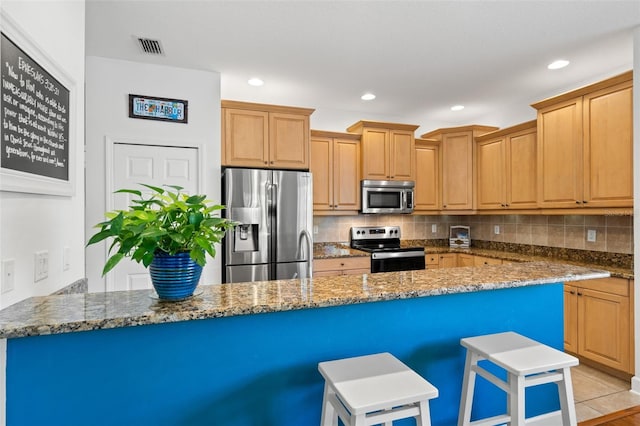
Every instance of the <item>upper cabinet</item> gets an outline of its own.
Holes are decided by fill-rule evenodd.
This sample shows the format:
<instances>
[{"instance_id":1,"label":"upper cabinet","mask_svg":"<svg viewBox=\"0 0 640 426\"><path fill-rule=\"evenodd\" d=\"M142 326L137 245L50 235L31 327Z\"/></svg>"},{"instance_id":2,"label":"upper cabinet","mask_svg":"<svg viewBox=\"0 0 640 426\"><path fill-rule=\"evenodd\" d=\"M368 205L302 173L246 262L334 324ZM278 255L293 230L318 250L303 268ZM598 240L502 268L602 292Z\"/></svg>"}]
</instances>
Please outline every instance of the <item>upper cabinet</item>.
<instances>
[{"instance_id":1,"label":"upper cabinet","mask_svg":"<svg viewBox=\"0 0 640 426\"><path fill-rule=\"evenodd\" d=\"M442 157L442 207L444 211L470 210L474 209L473 200L473 180L474 138L499 129L491 126L471 125L462 127L440 129L421 135L421 138L437 140L441 143Z\"/></svg>"},{"instance_id":2,"label":"upper cabinet","mask_svg":"<svg viewBox=\"0 0 640 426\"><path fill-rule=\"evenodd\" d=\"M536 176L536 120L476 137L476 191L477 209L481 210L528 209L535 209L537 205Z\"/></svg>"},{"instance_id":3,"label":"upper cabinet","mask_svg":"<svg viewBox=\"0 0 640 426\"><path fill-rule=\"evenodd\" d=\"M311 159L310 170L313 175L313 207L315 215L344 214L355 214L360 208L360 135L356 134L311 130Z\"/></svg>"},{"instance_id":4,"label":"upper cabinet","mask_svg":"<svg viewBox=\"0 0 640 426\"><path fill-rule=\"evenodd\" d=\"M414 211L437 211L441 209L441 173L440 169L441 157L441 153L440 142L436 140L422 139L415 139L416 172L414 198Z\"/></svg>"},{"instance_id":5,"label":"upper cabinet","mask_svg":"<svg viewBox=\"0 0 640 426\"><path fill-rule=\"evenodd\" d=\"M414 132L420 126L414 125L368 121L359 121L348 128L347 132L361 134L362 172L362 179L377 180L387 180L410 181L415 180L415 169Z\"/></svg>"},{"instance_id":6,"label":"upper cabinet","mask_svg":"<svg viewBox=\"0 0 640 426\"><path fill-rule=\"evenodd\" d=\"M543 208L610 207L633 207L633 162L632 71L532 105L538 112L538 205Z\"/></svg>"},{"instance_id":7,"label":"upper cabinet","mask_svg":"<svg viewBox=\"0 0 640 426\"><path fill-rule=\"evenodd\" d=\"M222 108L222 166L229 166L288 169L309 169L309 139L310 135L309 118L314 110L312 109L250 103L223 100L221 104Z\"/></svg>"}]
</instances>

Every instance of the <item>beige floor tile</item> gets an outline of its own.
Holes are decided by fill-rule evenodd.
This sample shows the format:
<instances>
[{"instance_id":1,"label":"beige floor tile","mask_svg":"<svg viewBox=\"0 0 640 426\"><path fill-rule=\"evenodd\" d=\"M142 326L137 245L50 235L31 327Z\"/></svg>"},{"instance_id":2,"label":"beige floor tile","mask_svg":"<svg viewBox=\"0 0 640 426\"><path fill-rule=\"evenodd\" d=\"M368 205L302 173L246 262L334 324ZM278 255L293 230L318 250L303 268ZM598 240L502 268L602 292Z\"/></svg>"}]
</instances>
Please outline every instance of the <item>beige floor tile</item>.
<instances>
[{"instance_id":1,"label":"beige floor tile","mask_svg":"<svg viewBox=\"0 0 640 426\"><path fill-rule=\"evenodd\" d=\"M601 374L597 371L592 369L588 370L584 369L572 368L572 379L574 391L574 401L581 402L590 400L622 391L627 391L631 387L623 381L607 375Z\"/></svg>"},{"instance_id":2,"label":"beige floor tile","mask_svg":"<svg viewBox=\"0 0 640 426\"><path fill-rule=\"evenodd\" d=\"M608 384L609 386L613 387L618 390L629 390L631 387L630 382L618 378L583 364L581 364L571 369L573 377L574 372L575 373L583 374Z\"/></svg>"},{"instance_id":3,"label":"beige floor tile","mask_svg":"<svg viewBox=\"0 0 640 426\"><path fill-rule=\"evenodd\" d=\"M640 405L640 395L627 391L622 391L616 393L604 396L583 402L583 404L591 408L604 414L606 414L635 406Z\"/></svg>"},{"instance_id":4,"label":"beige floor tile","mask_svg":"<svg viewBox=\"0 0 640 426\"><path fill-rule=\"evenodd\" d=\"M575 409L576 407L576 413L577 421L580 422L598 417L604 414L588 406L583 403L577 403Z\"/></svg>"}]
</instances>

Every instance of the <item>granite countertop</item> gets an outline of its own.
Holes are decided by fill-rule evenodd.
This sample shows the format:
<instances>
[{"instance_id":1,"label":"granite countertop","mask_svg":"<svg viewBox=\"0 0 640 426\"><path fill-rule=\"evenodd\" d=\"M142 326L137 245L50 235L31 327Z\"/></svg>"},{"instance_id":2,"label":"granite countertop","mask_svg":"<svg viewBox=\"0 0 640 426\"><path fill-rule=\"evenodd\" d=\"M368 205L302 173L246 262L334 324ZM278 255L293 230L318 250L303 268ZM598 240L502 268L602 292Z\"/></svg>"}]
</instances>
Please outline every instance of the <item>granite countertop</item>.
<instances>
[{"instance_id":1,"label":"granite countertop","mask_svg":"<svg viewBox=\"0 0 640 426\"><path fill-rule=\"evenodd\" d=\"M515 262L529 262L536 261L560 263L591 268L602 269L610 272L611 276L627 279L634 279L634 272L632 267L625 267L604 263L596 263L585 260L581 260L562 258L558 258L551 256L536 255L520 253L515 251L499 250L473 247L466 249L456 248L452 248L448 246L430 246L426 240L401 240L401 247L424 247L425 254L454 253L465 253ZM340 243L314 243L314 259L321 259L343 257L347 257L368 256L368 253L359 250L351 249L348 244Z\"/></svg>"},{"instance_id":2,"label":"granite countertop","mask_svg":"<svg viewBox=\"0 0 640 426\"><path fill-rule=\"evenodd\" d=\"M156 299L154 290L56 295L29 298L0 311L0 338L12 338L183 321L343 305L488 290L607 277L609 273L601 270L548 262L528 262L486 266L481 268L466 267L446 269L410 271L329 277L317 277L312 279L272 281L199 286L194 297L182 302L163 302Z\"/></svg>"}]
</instances>

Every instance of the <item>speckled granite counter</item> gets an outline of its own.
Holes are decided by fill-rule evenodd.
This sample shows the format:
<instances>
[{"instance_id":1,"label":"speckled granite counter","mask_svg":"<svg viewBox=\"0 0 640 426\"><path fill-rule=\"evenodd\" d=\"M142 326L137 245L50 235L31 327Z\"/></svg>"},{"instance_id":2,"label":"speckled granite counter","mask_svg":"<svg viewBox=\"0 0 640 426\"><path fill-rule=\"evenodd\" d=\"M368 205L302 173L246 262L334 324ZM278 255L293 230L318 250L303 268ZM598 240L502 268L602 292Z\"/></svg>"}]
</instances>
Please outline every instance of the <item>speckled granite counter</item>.
<instances>
[{"instance_id":1,"label":"speckled granite counter","mask_svg":"<svg viewBox=\"0 0 640 426\"><path fill-rule=\"evenodd\" d=\"M315 259L324 259L344 257L364 257L369 256L369 253L350 248L348 244L332 243L314 243L313 250L314 248L313 257Z\"/></svg>"},{"instance_id":2,"label":"speckled granite counter","mask_svg":"<svg viewBox=\"0 0 640 426\"><path fill-rule=\"evenodd\" d=\"M194 297L187 301L172 303L157 301L152 290L87 294L57 295L31 298L0 311L0 338L10 338L175 322L192 320L365 303L370 302L519 287L549 283L606 277L610 273L600 270L547 262L530 262L488 266L481 268L456 268L440 270L427 270L333 277L322 277L306 280L291 280L200 286Z\"/></svg>"}]
</instances>

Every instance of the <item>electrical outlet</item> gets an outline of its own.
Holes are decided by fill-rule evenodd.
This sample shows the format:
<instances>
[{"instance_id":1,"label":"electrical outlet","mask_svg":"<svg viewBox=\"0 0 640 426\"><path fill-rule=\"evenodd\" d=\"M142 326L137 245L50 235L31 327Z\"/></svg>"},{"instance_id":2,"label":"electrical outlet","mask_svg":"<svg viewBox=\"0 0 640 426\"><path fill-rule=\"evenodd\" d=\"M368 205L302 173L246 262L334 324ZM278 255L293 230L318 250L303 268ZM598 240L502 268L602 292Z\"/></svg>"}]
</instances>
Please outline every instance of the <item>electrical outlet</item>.
<instances>
[{"instance_id":1,"label":"electrical outlet","mask_svg":"<svg viewBox=\"0 0 640 426\"><path fill-rule=\"evenodd\" d=\"M432 224L431 228L431 232L433 233L437 233L437 224Z\"/></svg>"},{"instance_id":2,"label":"electrical outlet","mask_svg":"<svg viewBox=\"0 0 640 426\"><path fill-rule=\"evenodd\" d=\"M590 242L596 242L596 230L593 230L591 229L587 231L587 241Z\"/></svg>"},{"instance_id":3,"label":"electrical outlet","mask_svg":"<svg viewBox=\"0 0 640 426\"><path fill-rule=\"evenodd\" d=\"M71 253L70 248L69 246L65 246L64 248L63 246L63 270L68 270L70 267L71 258L70 260Z\"/></svg>"},{"instance_id":4,"label":"electrical outlet","mask_svg":"<svg viewBox=\"0 0 640 426\"><path fill-rule=\"evenodd\" d=\"M34 269L34 281L37 282L47 278L48 276L49 255L48 251L41 251L35 253L34 258L35 262Z\"/></svg>"},{"instance_id":5,"label":"electrical outlet","mask_svg":"<svg viewBox=\"0 0 640 426\"><path fill-rule=\"evenodd\" d=\"M314 225L313 228L313 234L316 235L318 234L319 230L317 225Z\"/></svg>"},{"instance_id":6,"label":"electrical outlet","mask_svg":"<svg viewBox=\"0 0 640 426\"><path fill-rule=\"evenodd\" d=\"M0 287L0 293L6 293L13 290L15 283L15 263L14 259L8 259L2 261L2 273Z\"/></svg>"},{"instance_id":7,"label":"electrical outlet","mask_svg":"<svg viewBox=\"0 0 640 426\"><path fill-rule=\"evenodd\" d=\"M495 235L499 235L500 233L500 227L499 225L495 225L494 228L494 233Z\"/></svg>"}]
</instances>

